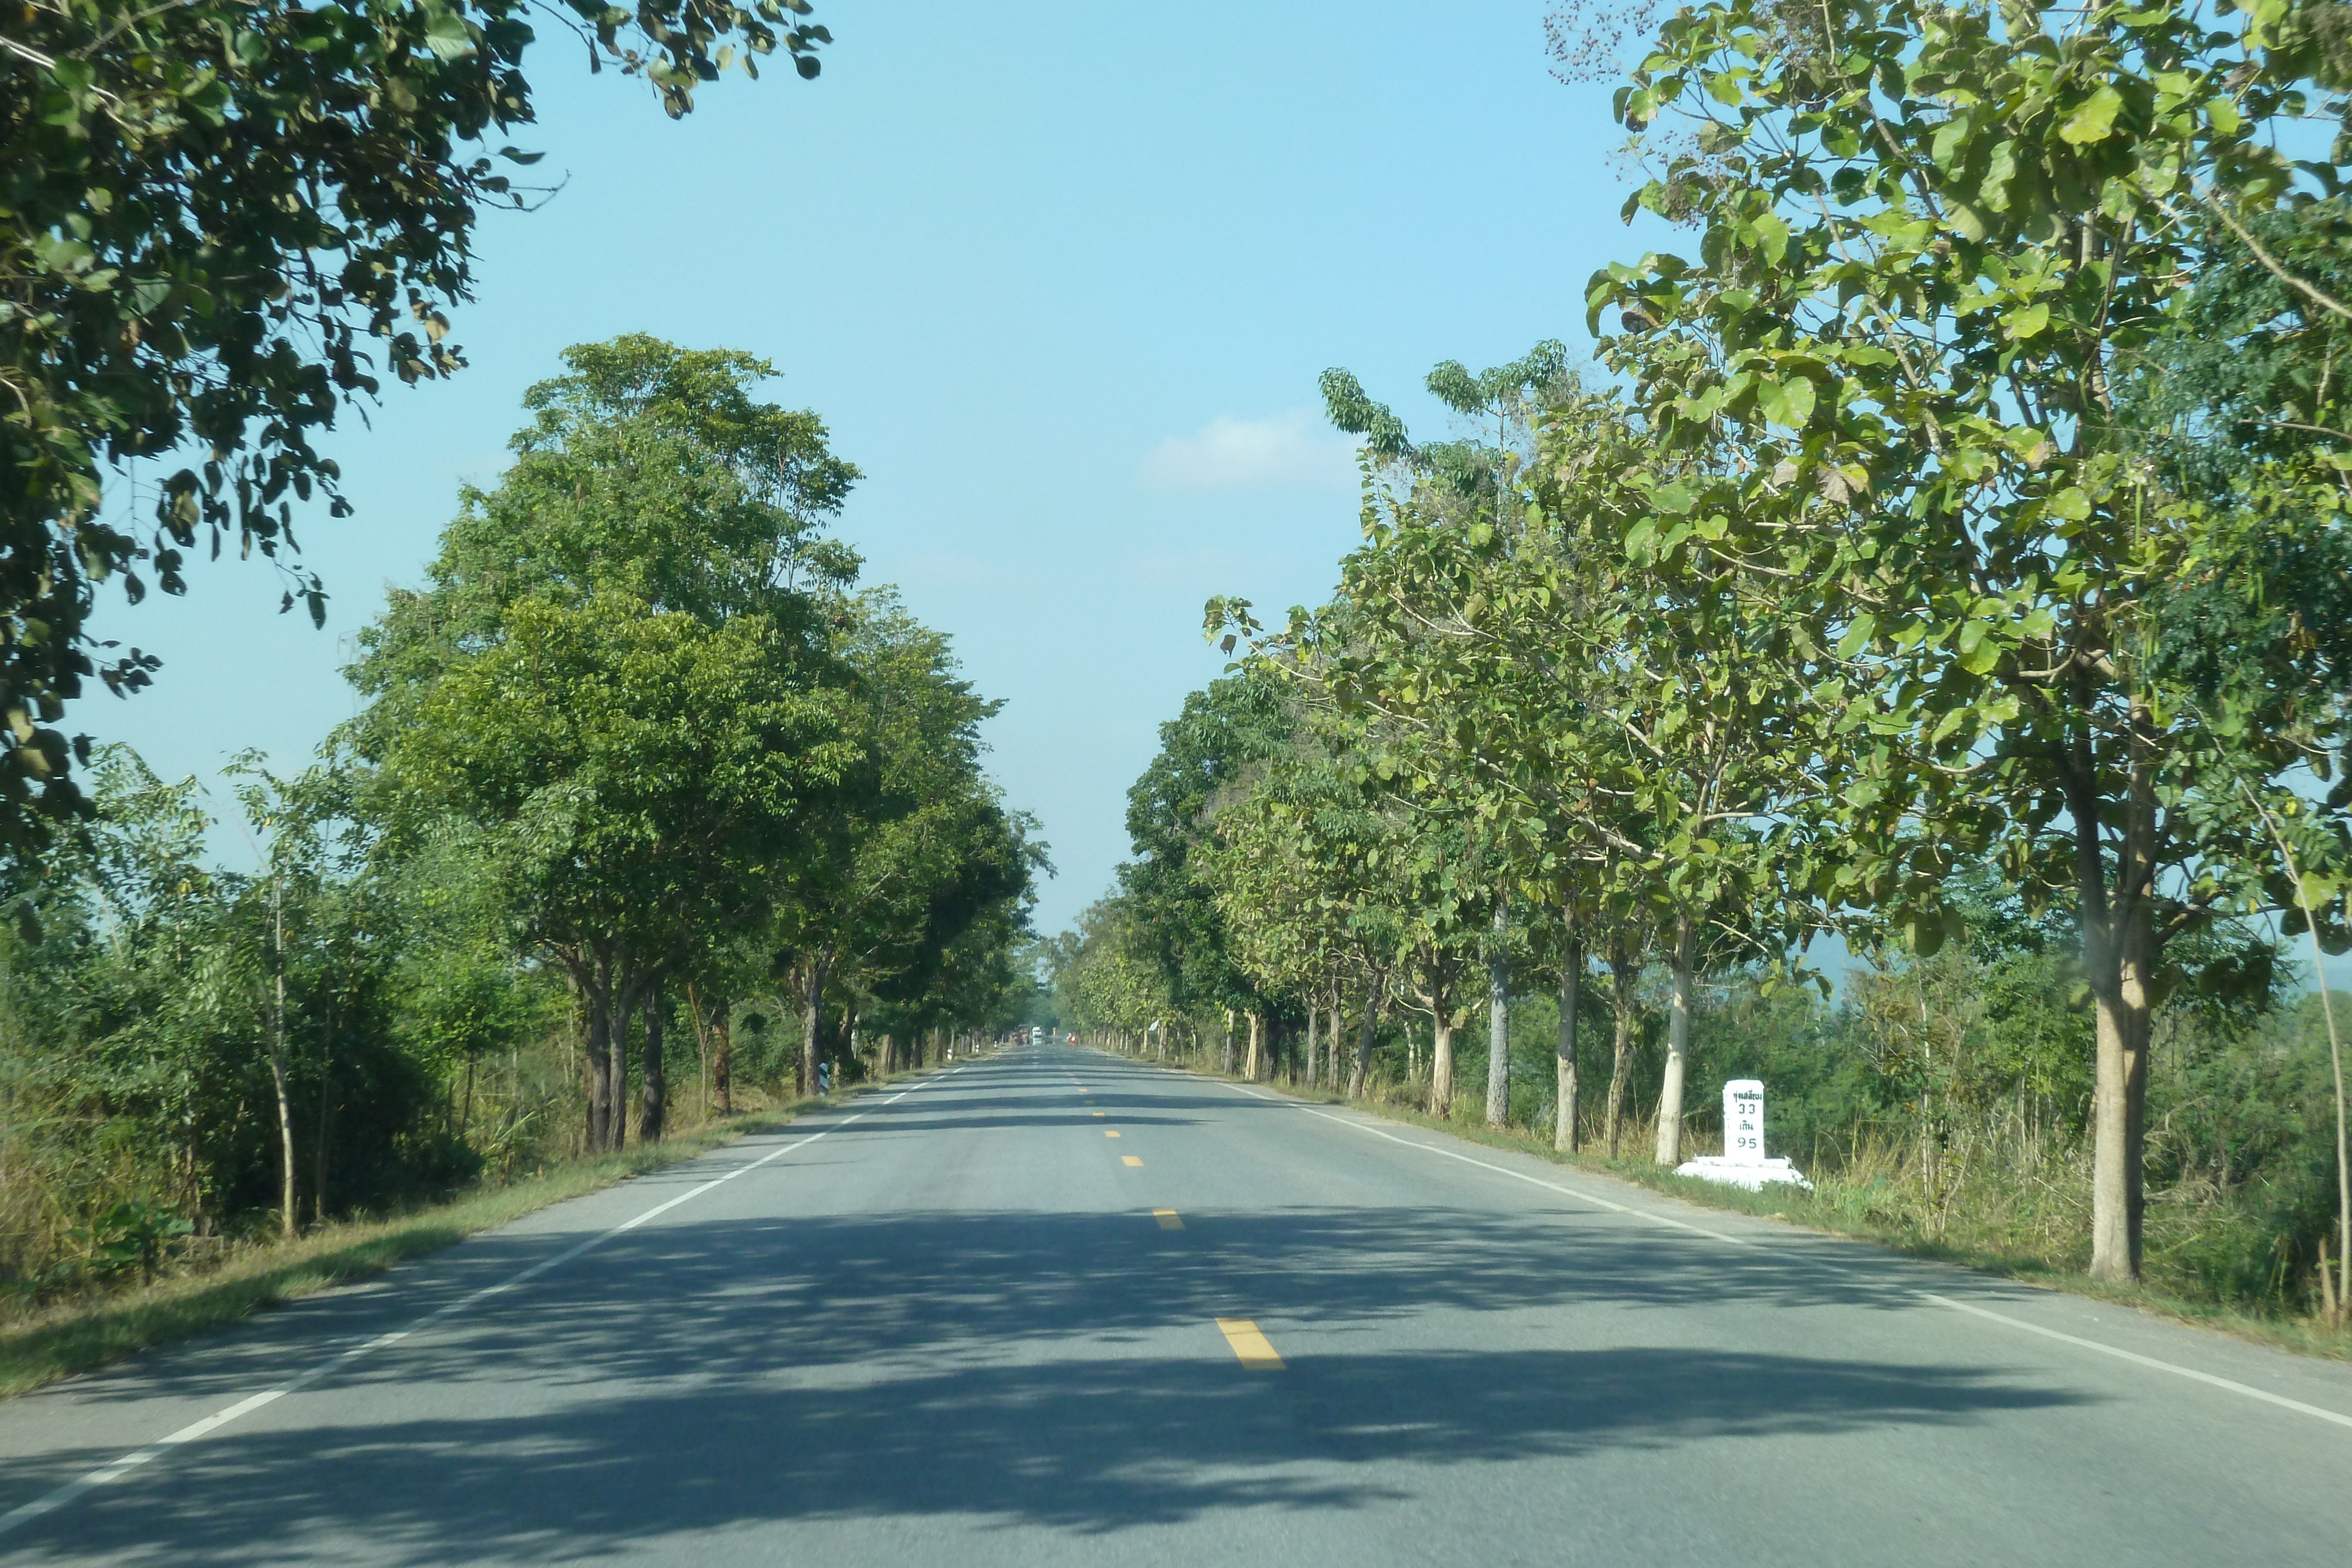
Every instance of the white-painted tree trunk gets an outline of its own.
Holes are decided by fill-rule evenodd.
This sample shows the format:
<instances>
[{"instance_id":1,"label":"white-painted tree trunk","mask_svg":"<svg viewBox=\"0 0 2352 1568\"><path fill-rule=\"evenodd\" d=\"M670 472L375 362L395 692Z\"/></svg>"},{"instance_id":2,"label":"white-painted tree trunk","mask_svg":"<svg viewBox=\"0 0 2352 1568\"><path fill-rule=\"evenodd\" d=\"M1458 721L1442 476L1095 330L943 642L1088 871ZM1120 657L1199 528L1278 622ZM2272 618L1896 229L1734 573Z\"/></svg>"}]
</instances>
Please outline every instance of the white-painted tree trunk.
<instances>
[{"instance_id":1,"label":"white-painted tree trunk","mask_svg":"<svg viewBox=\"0 0 2352 1568\"><path fill-rule=\"evenodd\" d=\"M1660 1166L1674 1166L1682 1163L1682 1118L1696 950L1696 923L1685 914L1677 915L1671 968L1672 977L1667 1051L1657 1116L1655 1159Z\"/></svg>"},{"instance_id":2,"label":"white-painted tree trunk","mask_svg":"<svg viewBox=\"0 0 2352 1568\"><path fill-rule=\"evenodd\" d=\"M1583 959L1581 944L1571 925L1564 945L1559 991L1559 1018L1556 1061L1556 1150L1573 1153L1577 1146L1579 1083L1578 1077L1578 1007Z\"/></svg>"}]
</instances>

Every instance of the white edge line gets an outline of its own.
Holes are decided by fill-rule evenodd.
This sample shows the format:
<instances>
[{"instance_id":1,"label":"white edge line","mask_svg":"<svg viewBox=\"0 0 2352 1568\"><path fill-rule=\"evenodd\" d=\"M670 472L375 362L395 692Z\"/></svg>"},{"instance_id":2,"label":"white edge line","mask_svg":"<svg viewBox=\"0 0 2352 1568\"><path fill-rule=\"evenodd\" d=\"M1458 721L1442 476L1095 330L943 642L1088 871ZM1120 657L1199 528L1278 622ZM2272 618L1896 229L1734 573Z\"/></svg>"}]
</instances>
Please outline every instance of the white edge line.
<instances>
[{"instance_id":1,"label":"white edge line","mask_svg":"<svg viewBox=\"0 0 2352 1568\"><path fill-rule=\"evenodd\" d=\"M132 1471L178 1446L200 1438L249 1413L308 1385L334 1370L371 1352L404 1340L471 1306L543 1274L706 1192L759 1168L870 1113L863 1110L688 1190L496 1283L476 1291L418 1319L405 1328L374 1336L319 1364L278 1387L252 1394L154 1442L122 1456L0 1516L1 1536ZM889 1105L915 1092L918 1083L877 1103Z\"/></svg>"},{"instance_id":2,"label":"white edge line","mask_svg":"<svg viewBox=\"0 0 2352 1568\"><path fill-rule=\"evenodd\" d=\"M2232 1380L2037 1324L1929 1291L1913 1291L1919 1300L2304 1414L2352 1429L2352 1416ZM1451 1151L1398 1136L1380 1128L1307 1107L1295 1101L1310 1114L1419 1151L1449 1158L1612 1210L1745 1248L1759 1248L1762 1243L1694 1226ZM1248 1094L1256 1092L1228 1085Z\"/></svg>"},{"instance_id":3,"label":"white edge line","mask_svg":"<svg viewBox=\"0 0 2352 1568\"><path fill-rule=\"evenodd\" d=\"M2352 1416L2257 1388L2248 1385L2031 1322L1923 1290L1916 1293L1923 1301L2040 1335L2305 1414L2345 1427L2352 1427Z\"/></svg>"},{"instance_id":4,"label":"white edge line","mask_svg":"<svg viewBox=\"0 0 2352 1568\"><path fill-rule=\"evenodd\" d=\"M1699 1227L1646 1210L1617 1203L1583 1191L1446 1149L1402 1137L1365 1122L1314 1109L1306 1103L1227 1082L1223 1086L1257 1099L1292 1104L1315 1117L1424 1153L1458 1161L1486 1171L1552 1191L1612 1212L1624 1214L1738 1247L1757 1249L1759 1242Z\"/></svg>"},{"instance_id":5,"label":"white edge line","mask_svg":"<svg viewBox=\"0 0 2352 1568\"><path fill-rule=\"evenodd\" d=\"M1719 1232L1601 1197L1595 1195L1452 1151L1402 1137L1357 1121L1308 1108L1307 1114L1424 1153L1454 1160L1565 1196L1612 1212L1626 1215L1738 1247L1753 1249L1760 1245L1756 1241Z\"/></svg>"}]
</instances>

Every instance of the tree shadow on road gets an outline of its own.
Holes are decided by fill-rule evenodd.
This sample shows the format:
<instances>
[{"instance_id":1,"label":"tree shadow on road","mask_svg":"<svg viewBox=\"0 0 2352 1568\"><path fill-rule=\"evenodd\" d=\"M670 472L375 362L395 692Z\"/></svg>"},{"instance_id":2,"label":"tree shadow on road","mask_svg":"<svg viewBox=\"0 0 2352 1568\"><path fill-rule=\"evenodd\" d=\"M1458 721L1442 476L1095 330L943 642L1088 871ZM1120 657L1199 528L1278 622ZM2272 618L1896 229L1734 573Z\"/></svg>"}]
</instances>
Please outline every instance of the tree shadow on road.
<instances>
[{"instance_id":1,"label":"tree shadow on road","mask_svg":"<svg viewBox=\"0 0 2352 1568\"><path fill-rule=\"evenodd\" d=\"M1997 1412L2077 1402L1979 1369L1626 1343L1575 1348L1396 1348L1383 1324L1444 1339L1460 1313L1629 1307L1661 1312L1838 1305L1893 1310L1916 1301L1907 1290L1719 1249L1603 1216L1303 1208L1188 1216L1180 1233L1139 1214L932 1213L686 1223L635 1230L171 1458L169 1472L59 1511L11 1545L205 1564L334 1552L334 1539L365 1539L371 1553L399 1562L579 1558L713 1525L929 1515L1102 1533L1235 1508L1353 1509L1403 1496L1414 1468L1974 1420ZM1318 1336L1279 1374L1242 1370L1212 1323L1221 1314L1358 1332ZM516 1235L476 1243L472 1277L536 1261L567 1239ZM199 1362L179 1389L229 1397L256 1387L250 1364L213 1377ZM1674 1340L1675 1317L1587 1317L1588 1339L1639 1320L1647 1340ZM67 1475L113 1456L47 1454L42 1469Z\"/></svg>"},{"instance_id":2,"label":"tree shadow on road","mask_svg":"<svg viewBox=\"0 0 2352 1568\"><path fill-rule=\"evenodd\" d=\"M211 1442L175 1463L173 1480L74 1511L37 1535L76 1552L140 1554L166 1544L175 1563L250 1563L364 1541L371 1559L421 1563L500 1558L574 1560L683 1531L815 1520L934 1516L1106 1533L1233 1508L1352 1509L1407 1497L1414 1467L1450 1467L1617 1448L1969 1421L1989 1413L2069 1402L2064 1394L2011 1386L1977 1371L1795 1357L1629 1348L1591 1351L1449 1352L1317 1357L1276 1375L1248 1373L1218 1357L1115 1357L894 1374L887 1364L847 1385L709 1383L604 1394L584 1385L546 1411L509 1415L481 1405L467 1415L242 1435Z\"/></svg>"}]
</instances>

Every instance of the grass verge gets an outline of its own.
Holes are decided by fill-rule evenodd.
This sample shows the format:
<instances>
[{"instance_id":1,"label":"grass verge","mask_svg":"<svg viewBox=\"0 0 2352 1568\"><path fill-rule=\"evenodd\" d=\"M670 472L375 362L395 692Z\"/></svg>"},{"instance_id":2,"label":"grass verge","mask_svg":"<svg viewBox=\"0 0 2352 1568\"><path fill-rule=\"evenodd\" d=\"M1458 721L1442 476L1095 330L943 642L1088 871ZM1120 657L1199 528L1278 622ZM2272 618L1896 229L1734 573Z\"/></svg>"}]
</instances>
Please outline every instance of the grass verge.
<instances>
[{"instance_id":1,"label":"grass verge","mask_svg":"<svg viewBox=\"0 0 2352 1568\"><path fill-rule=\"evenodd\" d=\"M2035 1286L2121 1305L2265 1346L2315 1357L2352 1362L2352 1334L2329 1331L2316 1323L2259 1313L2147 1285L2120 1286L2105 1283L2040 1259L1944 1243L1911 1228L1874 1224L1841 1207L1834 1188L1818 1192L1783 1187L1754 1193L1682 1176L1645 1159L1616 1159L1557 1151L1548 1134L1462 1120L1444 1121L1409 1106L1267 1082L1252 1085L1295 1099L1364 1111L1391 1122L1442 1132L1465 1141L1530 1155L1569 1169L1611 1177L1706 1208L1746 1213ZM1173 1066L1208 1077L1242 1082L1209 1069L1171 1061L1147 1065Z\"/></svg>"},{"instance_id":2,"label":"grass verge","mask_svg":"<svg viewBox=\"0 0 2352 1568\"><path fill-rule=\"evenodd\" d=\"M551 1205L701 1154L745 1135L785 1124L799 1115L880 1086L868 1082L825 1100L805 1100L709 1124L620 1154L565 1162L532 1177L462 1195L450 1202L378 1220L330 1223L295 1240L241 1249L215 1268L163 1277L142 1287L62 1302L0 1328L0 1399L246 1316L263 1308L370 1275Z\"/></svg>"}]
</instances>

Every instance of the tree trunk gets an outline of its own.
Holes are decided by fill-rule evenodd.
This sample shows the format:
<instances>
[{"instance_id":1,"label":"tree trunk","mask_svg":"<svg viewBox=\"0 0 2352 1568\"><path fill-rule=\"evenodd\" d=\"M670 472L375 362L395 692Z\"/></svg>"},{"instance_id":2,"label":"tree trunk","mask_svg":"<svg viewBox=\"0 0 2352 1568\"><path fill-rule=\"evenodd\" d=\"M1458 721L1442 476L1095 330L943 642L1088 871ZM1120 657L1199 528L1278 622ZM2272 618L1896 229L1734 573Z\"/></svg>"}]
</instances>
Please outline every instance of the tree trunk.
<instances>
[{"instance_id":1,"label":"tree trunk","mask_svg":"<svg viewBox=\"0 0 2352 1568\"><path fill-rule=\"evenodd\" d=\"M618 1152L626 1148L628 1125L628 1066L632 1029L637 1009L636 988L633 979L619 988L610 1043L612 1068L612 1107L608 1125L611 1151Z\"/></svg>"},{"instance_id":2,"label":"tree trunk","mask_svg":"<svg viewBox=\"0 0 2352 1568\"><path fill-rule=\"evenodd\" d=\"M1682 1163L1682 1116L1696 936L1696 924L1686 913L1677 915L1671 967L1672 977L1667 1053L1661 1089L1656 1130L1655 1161L1659 1166L1673 1166Z\"/></svg>"},{"instance_id":3,"label":"tree trunk","mask_svg":"<svg viewBox=\"0 0 2352 1568\"><path fill-rule=\"evenodd\" d=\"M609 966L600 960L589 967L583 985L587 993L587 1036L583 1054L588 1105L588 1151L599 1155L606 1148L612 1104L611 1078L612 1003Z\"/></svg>"},{"instance_id":4,"label":"tree trunk","mask_svg":"<svg viewBox=\"0 0 2352 1568\"><path fill-rule=\"evenodd\" d=\"M805 961L803 978L803 1025L802 1058L799 1074L799 1092L805 1097L818 1093L818 1067L821 1061L824 998L828 977L828 966L823 956L814 956Z\"/></svg>"},{"instance_id":5,"label":"tree trunk","mask_svg":"<svg viewBox=\"0 0 2352 1568\"><path fill-rule=\"evenodd\" d=\"M1307 1010L1304 1041L1302 1082L1305 1087L1314 1087L1317 1066L1318 1031L1320 1009L1311 1003Z\"/></svg>"},{"instance_id":6,"label":"tree trunk","mask_svg":"<svg viewBox=\"0 0 2352 1568\"><path fill-rule=\"evenodd\" d=\"M2149 900L2156 809L2143 740L2147 720L2135 702L2128 737L2132 775L2110 894L2101 830L2101 804L2088 732L2076 731L2067 801L2074 827L2077 889L2085 970L2096 1009L2096 1056L2093 1107L2092 1241L2091 1278L2109 1282L2135 1282L2141 1273L2145 1104L2156 946Z\"/></svg>"},{"instance_id":7,"label":"tree trunk","mask_svg":"<svg viewBox=\"0 0 2352 1568\"><path fill-rule=\"evenodd\" d=\"M1636 961L1628 954L1622 939L1612 942L1610 959L1612 981L1613 1059L1604 1113L1604 1134L1608 1158L1616 1159L1621 1152L1625 1091L1629 1085L1633 1058L1635 1026L1634 999L1639 970Z\"/></svg>"},{"instance_id":8,"label":"tree trunk","mask_svg":"<svg viewBox=\"0 0 2352 1568\"><path fill-rule=\"evenodd\" d=\"M667 1087L665 1059L665 1013L663 986L657 979L647 992L644 1004L646 1032L645 1062L640 1110L640 1137L646 1145L660 1141L666 1130Z\"/></svg>"},{"instance_id":9,"label":"tree trunk","mask_svg":"<svg viewBox=\"0 0 2352 1568\"><path fill-rule=\"evenodd\" d=\"M1373 1046L1376 1028L1376 991L1368 988L1347 1089L1348 1099L1358 1099L1364 1093Z\"/></svg>"},{"instance_id":10,"label":"tree trunk","mask_svg":"<svg viewBox=\"0 0 2352 1568\"><path fill-rule=\"evenodd\" d=\"M1509 976L1507 943L1508 914L1507 902L1498 896L1494 905L1491 939L1487 963L1489 997L1489 1053L1485 1121L1490 1125L1500 1126L1507 1121L1509 1083L1508 998Z\"/></svg>"},{"instance_id":11,"label":"tree trunk","mask_svg":"<svg viewBox=\"0 0 2352 1568\"><path fill-rule=\"evenodd\" d=\"M1454 1101L1454 1030L1447 1006L1443 999L1432 998L1434 1018L1429 1103L1430 1114L1440 1119L1450 1119Z\"/></svg>"},{"instance_id":12,"label":"tree trunk","mask_svg":"<svg viewBox=\"0 0 2352 1568\"><path fill-rule=\"evenodd\" d=\"M270 1062L281 1146L281 1226L283 1237L290 1241L298 1235L299 1224L295 1137L292 1124L286 1033L284 925L281 877L272 877L271 913L273 934L273 998L270 1047Z\"/></svg>"},{"instance_id":13,"label":"tree trunk","mask_svg":"<svg viewBox=\"0 0 2352 1568\"><path fill-rule=\"evenodd\" d=\"M728 1008L723 1005L717 1009L713 1024L715 1040L711 1062L711 1086L712 1103L716 1113L722 1115L731 1114L731 1031Z\"/></svg>"},{"instance_id":14,"label":"tree trunk","mask_svg":"<svg viewBox=\"0 0 2352 1568\"><path fill-rule=\"evenodd\" d=\"M2152 1017L2149 916L2145 900L2134 899L2113 945L2121 950L2101 967L2106 971L2104 984L2095 972L2093 988L2096 1014L2096 1067L2094 1100L2093 1236L2092 1278L2112 1282L2137 1281L2142 1265L2143 1168L2147 1058Z\"/></svg>"},{"instance_id":15,"label":"tree trunk","mask_svg":"<svg viewBox=\"0 0 2352 1568\"><path fill-rule=\"evenodd\" d=\"M1263 1065L1264 1040L1264 1016L1255 1010L1246 1013L1248 1027L1245 1080L1254 1083L1259 1081Z\"/></svg>"},{"instance_id":16,"label":"tree trunk","mask_svg":"<svg viewBox=\"0 0 2352 1568\"><path fill-rule=\"evenodd\" d=\"M282 977L278 982L278 994L269 1056L281 1149L281 1232L286 1240L294 1239L298 1233L297 1186L294 1130L292 1125L288 1060L283 1037L282 1014Z\"/></svg>"},{"instance_id":17,"label":"tree trunk","mask_svg":"<svg viewBox=\"0 0 2352 1568\"><path fill-rule=\"evenodd\" d=\"M1578 1139L1578 1005L1584 958L1580 939L1570 923L1564 946L1559 990L1559 1019L1556 1057L1556 1151L1575 1152Z\"/></svg>"}]
</instances>

